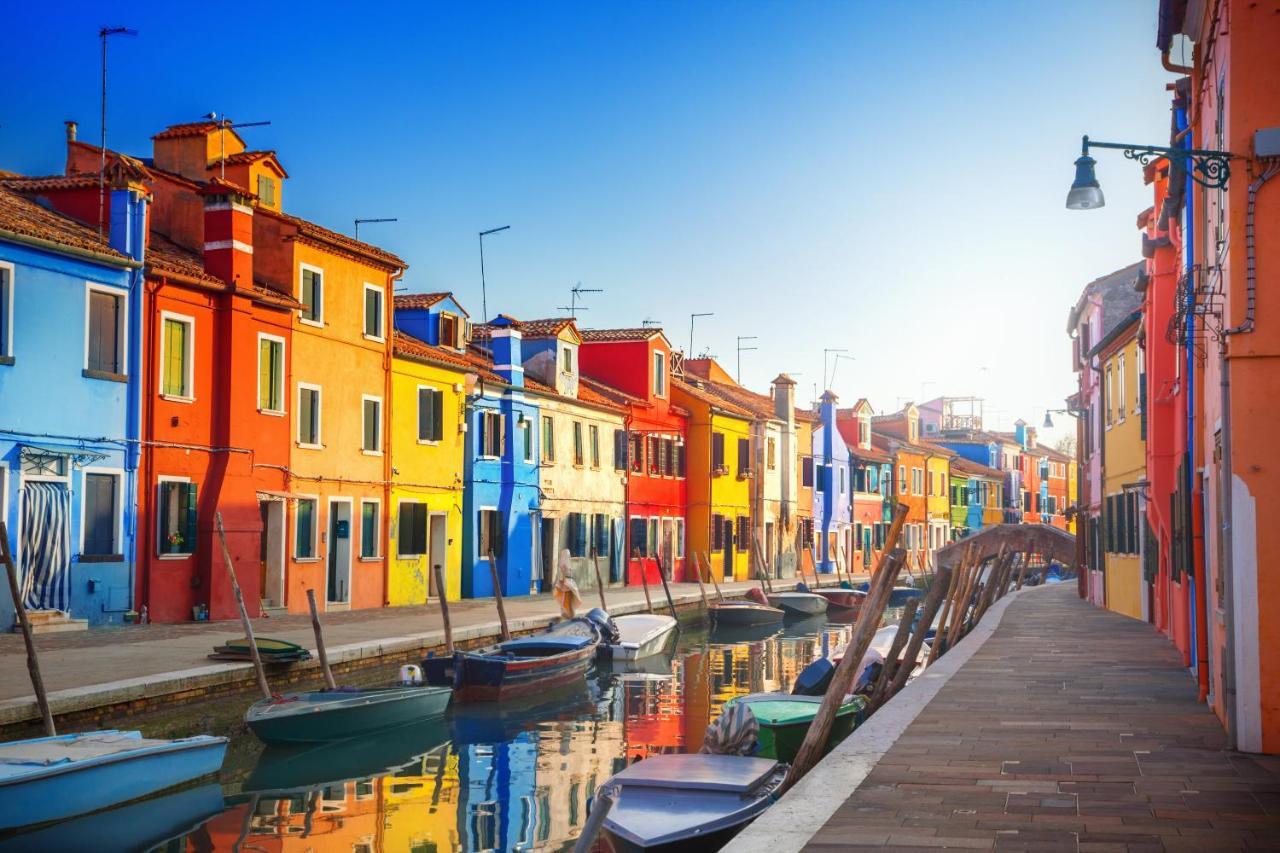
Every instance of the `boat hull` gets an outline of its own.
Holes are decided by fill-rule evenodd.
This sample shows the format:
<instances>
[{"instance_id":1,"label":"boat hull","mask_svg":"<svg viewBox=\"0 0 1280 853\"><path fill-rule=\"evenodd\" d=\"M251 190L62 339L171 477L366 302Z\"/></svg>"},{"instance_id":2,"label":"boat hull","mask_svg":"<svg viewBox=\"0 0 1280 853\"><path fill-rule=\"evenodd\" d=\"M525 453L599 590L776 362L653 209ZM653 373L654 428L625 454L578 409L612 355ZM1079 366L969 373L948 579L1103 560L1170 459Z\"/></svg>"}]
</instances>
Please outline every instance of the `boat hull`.
<instances>
[{"instance_id":1,"label":"boat hull","mask_svg":"<svg viewBox=\"0 0 1280 853\"><path fill-rule=\"evenodd\" d=\"M443 716L451 698L448 688L415 686L371 689L346 693L341 691L287 695L281 698L296 705L286 705L277 700L262 700L250 708L246 715L246 724L265 743L314 743L343 740L369 733Z\"/></svg>"},{"instance_id":2,"label":"boat hull","mask_svg":"<svg viewBox=\"0 0 1280 853\"><path fill-rule=\"evenodd\" d=\"M712 605L710 611L712 618L717 625L740 626L766 625L781 622L785 617L784 611L776 607L748 602L721 602Z\"/></svg>"},{"instance_id":3,"label":"boat hull","mask_svg":"<svg viewBox=\"0 0 1280 853\"><path fill-rule=\"evenodd\" d=\"M576 650L551 656L522 658L483 653L456 653L453 662L454 697L461 702L493 702L524 697L570 684L585 677L595 658L597 648L593 645Z\"/></svg>"},{"instance_id":4,"label":"boat hull","mask_svg":"<svg viewBox=\"0 0 1280 853\"><path fill-rule=\"evenodd\" d=\"M830 606L846 609L855 609L861 606L866 595L853 590L839 589L822 589L814 591L828 600Z\"/></svg>"},{"instance_id":5,"label":"boat hull","mask_svg":"<svg viewBox=\"0 0 1280 853\"><path fill-rule=\"evenodd\" d=\"M759 748L756 754L762 757L771 758L787 764L793 763L812 723L812 719L801 722L776 725L761 722L758 736ZM857 725L858 713L854 710L842 711L832 721L831 729L822 753L824 756L851 733Z\"/></svg>"},{"instance_id":6,"label":"boat hull","mask_svg":"<svg viewBox=\"0 0 1280 853\"><path fill-rule=\"evenodd\" d=\"M789 592L768 596L771 605L784 611L789 615L798 616L811 616L825 613L829 605L828 600L820 595L809 593L799 593Z\"/></svg>"},{"instance_id":7,"label":"boat hull","mask_svg":"<svg viewBox=\"0 0 1280 853\"><path fill-rule=\"evenodd\" d=\"M227 739L201 736L92 759L65 762L41 767L33 774L0 778L0 830L15 829L68 818L126 803L217 773L221 766L227 747ZM34 741L56 741L60 738L42 738Z\"/></svg>"},{"instance_id":8,"label":"boat hull","mask_svg":"<svg viewBox=\"0 0 1280 853\"><path fill-rule=\"evenodd\" d=\"M622 642L610 645L600 644L600 657L617 661L636 660L663 653L670 644L678 623L674 618L666 616L643 615L639 616L621 616L615 620L623 634ZM628 631L628 622L634 622L637 627L637 631Z\"/></svg>"}]
</instances>

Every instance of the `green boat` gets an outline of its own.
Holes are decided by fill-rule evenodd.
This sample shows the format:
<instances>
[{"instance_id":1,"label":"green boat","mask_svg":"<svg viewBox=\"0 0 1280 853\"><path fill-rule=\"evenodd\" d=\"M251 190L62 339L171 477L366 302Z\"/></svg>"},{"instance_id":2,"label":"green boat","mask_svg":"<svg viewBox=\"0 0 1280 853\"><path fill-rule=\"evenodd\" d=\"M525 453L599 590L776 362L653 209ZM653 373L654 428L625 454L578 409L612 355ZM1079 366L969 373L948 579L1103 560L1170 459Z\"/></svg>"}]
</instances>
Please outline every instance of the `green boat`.
<instances>
[{"instance_id":1,"label":"green boat","mask_svg":"<svg viewBox=\"0 0 1280 853\"><path fill-rule=\"evenodd\" d=\"M730 703L747 704L759 725L757 756L771 758L784 763L792 763L824 698L820 696L804 696L779 693L759 693L733 699ZM837 745L861 723L866 706L865 698L851 695L838 711L827 740L824 755Z\"/></svg>"}]
</instances>

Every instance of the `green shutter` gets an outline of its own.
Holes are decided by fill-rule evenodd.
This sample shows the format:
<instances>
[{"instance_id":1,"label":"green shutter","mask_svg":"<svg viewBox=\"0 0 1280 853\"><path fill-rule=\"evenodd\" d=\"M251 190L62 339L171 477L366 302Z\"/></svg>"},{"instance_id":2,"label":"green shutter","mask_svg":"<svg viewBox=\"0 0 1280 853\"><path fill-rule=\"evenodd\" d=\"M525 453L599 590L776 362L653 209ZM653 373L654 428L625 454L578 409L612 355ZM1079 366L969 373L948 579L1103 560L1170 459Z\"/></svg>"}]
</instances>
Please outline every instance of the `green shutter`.
<instances>
[{"instance_id":1,"label":"green shutter","mask_svg":"<svg viewBox=\"0 0 1280 853\"><path fill-rule=\"evenodd\" d=\"M183 534L185 542L181 550L186 553L195 553L197 541L198 519L198 488L196 483L185 483L181 485L183 496L182 505L185 510L184 530Z\"/></svg>"},{"instance_id":2,"label":"green shutter","mask_svg":"<svg viewBox=\"0 0 1280 853\"><path fill-rule=\"evenodd\" d=\"M432 438L438 441L443 439L443 392L437 390L432 392L433 401L432 412Z\"/></svg>"}]
</instances>

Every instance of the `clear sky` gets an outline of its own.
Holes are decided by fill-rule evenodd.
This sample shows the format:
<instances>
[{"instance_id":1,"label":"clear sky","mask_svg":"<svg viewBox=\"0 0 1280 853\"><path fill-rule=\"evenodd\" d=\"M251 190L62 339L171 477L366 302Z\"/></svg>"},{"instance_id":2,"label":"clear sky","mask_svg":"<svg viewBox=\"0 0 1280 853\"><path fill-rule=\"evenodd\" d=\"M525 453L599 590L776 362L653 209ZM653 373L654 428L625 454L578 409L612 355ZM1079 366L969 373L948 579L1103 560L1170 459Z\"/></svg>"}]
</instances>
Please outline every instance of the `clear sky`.
<instances>
[{"instance_id":1,"label":"clear sky","mask_svg":"<svg viewBox=\"0 0 1280 853\"><path fill-rule=\"evenodd\" d=\"M737 335L756 335L742 358L743 382L762 391L780 370L796 376L804 402L823 381L823 348L847 348L832 385L845 403L866 395L880 411L941 394L985 396L989 422L1039 421L1073 389L1065 316L1085 282L1139 259L1135 215L1152 202L1138 166L1112 151L1097 154L1107 208L1069 213L1063 207L1081 137L1162 144L1169 138L1168 75L1154 46L1156 0L932 2L335 3L191 6L166 2L20 3L5 10L10 38L0 53L0 168L35 174L59 172L63 163L63 119L78 119L87 142L99 139L99 26L129 25L140 35L111 42L108 142L113 148L148 156L153 132L216 111L238 121L272 121L242 132L251 147L276 149L291 177L283 189L286 210L350 234L354 217L398 217L398 223L366 226L362 236L407 258L409 290L452 290L480 318L478 230L508 224L512 230L485 239L489 308L523 318L556 315L576 282L605 291L586 297L583 326L615 326L660 319L676 347L688 347L690 312L716 312L698 322L694 346L735 369Z\"/></svg>"}]
</instances>

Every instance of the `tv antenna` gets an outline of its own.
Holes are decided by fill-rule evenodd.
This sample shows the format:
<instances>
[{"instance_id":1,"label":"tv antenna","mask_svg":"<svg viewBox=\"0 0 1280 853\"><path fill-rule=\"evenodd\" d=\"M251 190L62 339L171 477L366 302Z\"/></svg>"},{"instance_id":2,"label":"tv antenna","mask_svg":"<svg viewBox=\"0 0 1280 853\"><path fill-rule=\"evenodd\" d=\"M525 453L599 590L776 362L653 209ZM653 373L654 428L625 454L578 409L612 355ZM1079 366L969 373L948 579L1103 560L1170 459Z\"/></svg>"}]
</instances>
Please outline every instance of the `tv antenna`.
<instances>
[{"instance_id":1,"label":"tv antenna","mask_svg":"<svg viewBox=\"0 0 1280 853\"><path fill-rule=\"evenodd\" d=\"M570 306L560 306L557 310L567 311L571 317L576 317L577 310L590 310L584 307L580 308L577 303L580 296L586 293L602 293L605 291L600 288L584 288L579 281L571 290L571 295Z\"/></svg>"},{"instance_id":2,"label":"tv antenna","mask_svg":"<svg viewBox=\"0 0 1280 853\"><path fill-rule=\"evenodd\" d=\"M229 129L264 126L270 125L271 121L263 121L234 123L224 115L220 119L217 113L211 112L204 117L218 125L219 129L219 141L220 179L225 181L225 164L226 160L225 143L225 131Z\"/></svg>"},{"instance_id":3,"label":"tv antenna","mask_svg":"<svg viewBox=\"0 0 1280 853\"><path fill-rule=\"evenodd\" d=\"M98 31L101 42L101 129L100 152L99 195L98 228L100 236L104 230L103 220L105 209L105 165L107 146L106 118L107 110L107 44L109 37L118 35L129 36L137 36L139 31L124 27L103 27Z\"/></svg>"},{"instance_id":4,"label":"tv antenna","mask_svg":"<svg viewBox=\"0 0 1280 853\"><path fill-rule=\"evenodd\" d=\"M398 218L356 218L354 221L354 239L359 240L360 224L381 223L398 222Z\"/></svg>"},{"instance_id":5,"label":"tv antenna","mask_svg":"<svg viewBox=\"0 0 1280 853\"><path fill-rule=\"evenodd\" d=\"M663 325L661 320L646 318L642 322L642 328L659 328Z\"/></svg>"}]
</instances>

